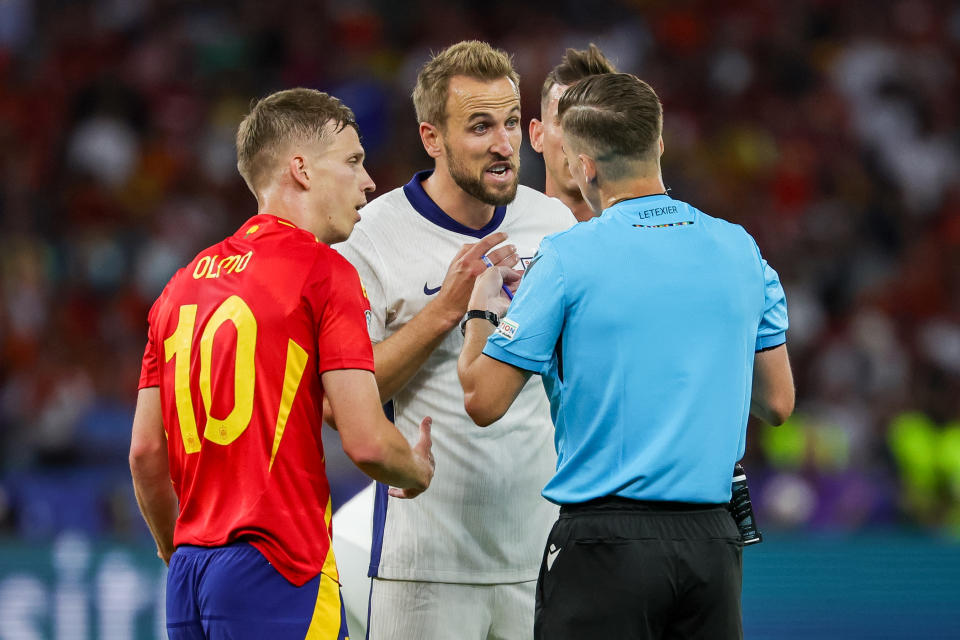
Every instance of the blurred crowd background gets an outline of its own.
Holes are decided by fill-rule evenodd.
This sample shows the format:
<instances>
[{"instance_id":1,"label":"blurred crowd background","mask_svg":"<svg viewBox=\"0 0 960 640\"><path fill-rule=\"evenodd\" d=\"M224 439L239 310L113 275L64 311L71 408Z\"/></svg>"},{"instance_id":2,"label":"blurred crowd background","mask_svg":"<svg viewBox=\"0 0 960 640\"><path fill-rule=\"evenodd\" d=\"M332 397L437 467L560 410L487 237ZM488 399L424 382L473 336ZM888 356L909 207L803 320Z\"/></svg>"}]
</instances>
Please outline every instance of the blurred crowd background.
<instances>
[{"instance_id":1,"label":"blurred crowd background","mask_svg":"<svg viewBox=\"0 0 960 640\"><path fill-rule=\"evenodd\" d=\"M233 135L252 98L295 85L317 88L341 97L357 113L378 195L406 182L414 171L431 166L419 142L409 91L428 52L465 38L485 39L512 53L521 78L524 125L539 113L539 87L566 48L596 42L619 67L652 83L665 106L663 174L673 196L746 227L785 283L791 320L788 338L798 389L797 415L779 429L751 424L746 465L761 526L807 532L902 528L960 539L960 5L944 0L719 0L656 2L373 0L306 2L127 0L0 0L0 534L20 539L49 540L64 530L142 542L147 534L133 500L126 457L148 309L173 271L255 213L255 202L236 172ZM364 480L330 455L336 499L346 499ZM543 164L525 140L520 181L542 188Z\"/></svg>"}]
</instances>

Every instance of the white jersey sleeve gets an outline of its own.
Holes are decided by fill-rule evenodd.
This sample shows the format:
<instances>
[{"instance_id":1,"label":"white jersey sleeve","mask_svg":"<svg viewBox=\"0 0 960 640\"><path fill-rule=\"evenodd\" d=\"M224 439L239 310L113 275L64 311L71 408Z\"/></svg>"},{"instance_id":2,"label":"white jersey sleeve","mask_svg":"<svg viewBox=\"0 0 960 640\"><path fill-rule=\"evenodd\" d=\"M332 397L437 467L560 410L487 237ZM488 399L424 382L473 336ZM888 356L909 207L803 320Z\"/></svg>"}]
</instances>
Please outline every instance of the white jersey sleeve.
<instances>
[{"instance_id":1,"label":"white jersey sleeve","mask_svg":"<svg viewBox=\"0 0 960 640\"><path fill-rule=\"evenodd\" d=\"M371 313L368 317L367 327L372 343L379 343L385 338L384 329L386 322L387 310L385 304L388 295L389 275L377 250L363 229L355 228L350 237L349 242L334 246L357 270L364 290L369 300Z\"/></svg>"}]
</instances>

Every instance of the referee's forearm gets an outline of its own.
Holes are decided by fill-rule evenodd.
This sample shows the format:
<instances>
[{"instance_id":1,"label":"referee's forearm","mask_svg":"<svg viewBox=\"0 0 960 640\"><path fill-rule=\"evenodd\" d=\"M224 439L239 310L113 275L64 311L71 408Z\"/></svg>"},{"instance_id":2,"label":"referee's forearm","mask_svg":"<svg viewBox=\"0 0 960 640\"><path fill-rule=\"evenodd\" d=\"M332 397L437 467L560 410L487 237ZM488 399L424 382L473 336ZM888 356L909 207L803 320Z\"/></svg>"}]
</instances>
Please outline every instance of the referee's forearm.
<instances>
[{"instance_id":1,"label":"referee's forearm","mask_svg":"<svg viewBox=\"0 0 960 640\"><path fill-rule=\"evenodd\" d=\"M479 382L476 364L489 337L493 332L494 328L490 322L483 318L474 318L467 321L465 325L464 342L458 361L458 375L462 386L465 392L473 391Z\"/></svg>"},{"instance_id":2,"label":"referee's forearm","mask_svg":"<svg viewBox=\"0 0 960 640\"><path fill-rule=\"evenodd\" d=\"M495 328L485 318L475 318L467 321L465 326L464 343L458 361L458 376L464 392L465 409L468 414L478 426L487 426L492 422L499 418L502 413L493 418L487 410L490 404L487 399L490 390L487 384L490 380L484 373L482 363L482 352L487 340Z\"/></svg>"}]
</instances>

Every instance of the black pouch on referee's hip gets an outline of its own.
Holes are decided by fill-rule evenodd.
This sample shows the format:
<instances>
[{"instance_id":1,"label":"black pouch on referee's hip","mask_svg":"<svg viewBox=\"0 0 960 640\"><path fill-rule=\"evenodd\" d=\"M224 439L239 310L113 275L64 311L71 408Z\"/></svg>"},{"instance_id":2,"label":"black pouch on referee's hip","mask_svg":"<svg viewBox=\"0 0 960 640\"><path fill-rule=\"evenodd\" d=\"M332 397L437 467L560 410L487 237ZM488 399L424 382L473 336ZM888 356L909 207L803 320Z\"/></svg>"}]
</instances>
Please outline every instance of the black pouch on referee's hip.
<instances>
[{"instance_id":1,"label":"black pouch on referee's hip","mask_svg":"<svg viewBox=\"0 0 960 640\"><path fill-rule=\"evenodd\" d=\"M732 496L728 507L737 525L744 546L760 543L763 539L761 532L757 528L744 469L740 463L735 463L732 483Z\"/></svg>"}]
</instances>

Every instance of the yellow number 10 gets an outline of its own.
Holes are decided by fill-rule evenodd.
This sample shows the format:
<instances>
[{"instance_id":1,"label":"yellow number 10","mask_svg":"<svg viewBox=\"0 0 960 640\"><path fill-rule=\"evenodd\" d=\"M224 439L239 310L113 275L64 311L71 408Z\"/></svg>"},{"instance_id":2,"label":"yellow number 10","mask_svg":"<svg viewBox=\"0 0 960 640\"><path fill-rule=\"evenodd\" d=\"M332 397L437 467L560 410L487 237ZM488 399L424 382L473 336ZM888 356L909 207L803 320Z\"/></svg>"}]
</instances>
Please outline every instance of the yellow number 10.
<instances>
[{"instance_id":1,"label":"yellow number 10","mask_svg":"<svg viewBox=\"0 0 960 640\"><path fill-rule=\"evenodd\" d=\"M228 298L214 311L200 338L200 360L199 387L206 414L204 438L220 445L229 445L245 431L252 420L256 371L254 357L257 335L257 321L249 307L243 299L235 295ZM177 327L173 334L164 340L165 362L175 358L174 373L175 404L184 447L188 454L197 452L201 449L190 388L190 368L192 344L196 321L197 305L184 305L180 307ZM228 321L233 323L237 333L234 374L234 407L226 417L221 419L211 416L212 392L211 364L214 338L219 328ZM307 363L308 353L290 338L288 345L285 372L270 461L271 469L300 382Z\"/></svg>"}]
</instances>

